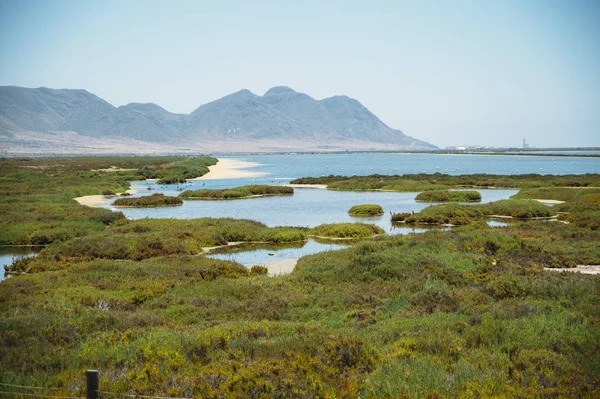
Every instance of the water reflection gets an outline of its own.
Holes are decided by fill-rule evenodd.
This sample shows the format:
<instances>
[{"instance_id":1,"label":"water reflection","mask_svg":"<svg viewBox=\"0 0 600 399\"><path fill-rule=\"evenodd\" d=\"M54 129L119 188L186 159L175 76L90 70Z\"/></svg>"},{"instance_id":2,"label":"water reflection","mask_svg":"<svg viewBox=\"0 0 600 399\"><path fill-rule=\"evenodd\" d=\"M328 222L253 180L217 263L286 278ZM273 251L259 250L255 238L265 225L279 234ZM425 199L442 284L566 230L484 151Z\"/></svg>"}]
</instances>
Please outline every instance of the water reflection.
<instances>
[{"instance_id":1,"label":"water reflection","mask_svg":"<svg viewBox=\"0 0 600 399\"><path fill-rule=\"evenodd\" d=\"M10 275L5 275L5 270L4 266L10 266L14 261L32 256L34 256L41 251L44 247L17 246L9 246L5 247L0 247L0 281L4 280L4 279Z\"/></svg>"},{"instance_id":2,"label":"water reflection","mask_svg":"<svg viewBox=\"0 0 600 399\"><path fill-rule=\"evenodd\" d=\"M309 239L307 242L303 242L283 244L244 244L233 247L218 249L206 256L211 258L238 262L247 267L255 265L264 265L271 262L285 260L297 259L303 256L326 251L342 249L348 247L348 244L343 244L339 241L335 243L329 241Z\"/></svg>"}]
</instances>

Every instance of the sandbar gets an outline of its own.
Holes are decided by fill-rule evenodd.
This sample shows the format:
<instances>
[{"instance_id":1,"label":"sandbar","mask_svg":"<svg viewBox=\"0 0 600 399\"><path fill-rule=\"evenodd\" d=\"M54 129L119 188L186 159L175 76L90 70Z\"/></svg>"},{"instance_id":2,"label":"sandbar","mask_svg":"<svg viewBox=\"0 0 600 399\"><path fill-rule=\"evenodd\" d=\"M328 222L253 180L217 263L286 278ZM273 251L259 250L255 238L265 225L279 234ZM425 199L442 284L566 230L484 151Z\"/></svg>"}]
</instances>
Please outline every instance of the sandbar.
<instances>
[{"instance_id":1,"label":"sandbar","mask_svg":"<svg viewBox=\"0 0 600 399\"><path fill-rule=\"evenodd\" d=\"M253 162L241 161L243 160L228 158L220 158L216 165L209 166L209 173L191 180L204 180L225 179L248 178L259 177L267 175L267 172L248 171L243 169L260 166L260 164Z\"/></svg>"},{"instance_id":2,"label":"sandbar","mask_svg":"<svg viewBox=\"0 0 600 399\"><path fill-rule=\"evenodd\" d=\"M284 184L283 186L294 188L300 188L319 189L327 189L327 185L325 184Z\"/></svg>"},{"instance_id":3,"label":"sandbar","mask_svg":"<svg viewBox=\"0 0 600 399\"><path fill-rule=\"evenodd\" d=\"M557 204L561 204L566 202L564 201L548 199L534 199L537 201L544 204L553 204L551 205Z\"/></svg>"},{"instance_id":4,"label":"sandbar","mask_svg":"<svg viewBox=\"0 0 600 399\"><path fill-rule=\"evenodd\" d=\"M262 265L266 267L270 276L277 276L290 274L294 269L299 259L285 259L283 260L277 260L268 262L264 262Z\"/></svg>"},{"instance_id":5,"label":"sandbar","mask_svg":"<svg viewBox=\"0 0 600 399\"><path fill-rule=\"evenodd\" d=\"M74 198L79 204L90 207L98 207L102 205L109 204L114 200L116 196L94 195L85 196L79 197ZM139 190L133 189L129 189L125 193L134 194Z\"/></svg>"},{"instance_id":6,"label":"sandbar","mask_svg":"<svg viewBox=\"0 0 600 399\"><path fill-rule=\"evenodd\" d=\"M571 268L544 268L544 270L552 271L565 272L578 272L584 274L591 274L596 275L600 274L600 265L578 265L577 267Z\"/></svg>"}]
</instances>

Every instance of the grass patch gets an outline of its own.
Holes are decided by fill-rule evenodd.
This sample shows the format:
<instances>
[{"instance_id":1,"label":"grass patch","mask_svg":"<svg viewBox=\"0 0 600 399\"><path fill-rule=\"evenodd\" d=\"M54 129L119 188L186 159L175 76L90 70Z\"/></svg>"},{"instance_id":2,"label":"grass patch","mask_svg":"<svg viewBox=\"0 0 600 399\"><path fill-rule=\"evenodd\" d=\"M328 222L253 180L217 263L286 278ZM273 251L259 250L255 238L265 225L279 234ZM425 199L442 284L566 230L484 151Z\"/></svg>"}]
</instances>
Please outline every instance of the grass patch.
<instances>
[{"instance_id":1,"label":"grass patch","mask_svg":"<svg viewBox=\"0 0 600 399\"><path fill-rule=\"evenodd\" d=\"M475 220L492 215L505 216L520 219L543 218L550 217L556 215L556 211L550 207L533 200L527 200L509 199L486 204L470 205L466 205L454 203L429 206L417 213L397 213L392 215L391 220L394 222L404 222L408 224L440 224L463 225L472 223Z\"/></svg>"},{"instance_id":2,"label":"grass patch","mask_svg":"<svg viewBox=\"0 0 600 399\"><path fill-rule=\"evenodd\" d=\"M349 216L360 217L371 217L380 216L384 214L383 208L381 206L374 204L364 204L360 205L356 205L350 208L348 212Z\"/></svg>"},{"instance_id":3,"label":"grass patch","mask_svg":"<svg viewBox=\"0 0 600 399\"><path fill-rule=\"evenodd\" d=\"M384 230L378 226L372 224L354 223L338 223L334 224L323 224L310 229L309 235L330 238L351 238L355 239L360 238L366 238L385 233Z\"/></svg>"},{"instance_id":4,"label":"grass patch","mask_svg":"<svg viewBox=\"0 0 600 399\"><path fill-rule=\"evenodd\" d=\"M356 176L351 177L333 175L321 177L308 177L292 180L291 184L326 184L328 189L334 190L351 191L379 190L408 192L437 191L463 187L496 188L528 188L551 187L600 187L600 174L572 175L541 175L535 174L513 175L493 175L489 174L451 175L436 173L434 174L413 174L388 176L384 175Z\"/></svg>"},{"instance_id":5,"label":"grass patch","mask_svg":"<svg viewBox=\"0 0 600 399\"><path fill-rule=\"evenodd\" d=\"M428 191L420 193L415 197L415 201L428 202L481 202L482 198L480 193L476 191L468 191Z\"/></svg>"},{"instance_id":6,"label":"grass patch","mask_svg":"<svg viewBox=\"0 0 600 399\"><path fill-rule=\"evenodd\" d=\"M166 196L163 194L157 194L159 193L148 196L146 196L131 198L120 198L114 201L111 205L118 207L134 207L139 208L154 207L175 206L183 204L183 200L177 197Z\"/></svg>"},{"instance_id":7,"label":"grass patch","mask_svg":"<svg viewBox=\"0 0 600 399\"><path fill-rule=\"evenodd\" d=\"M241 199L266 196L276 196L293 195L293 188L281 186L259 185L250 185L248 186L242 186L229 189L211 189L189 190L182 192L179 196L180 198L200 200L218 200Z\"/></svg>"}]
</instances>

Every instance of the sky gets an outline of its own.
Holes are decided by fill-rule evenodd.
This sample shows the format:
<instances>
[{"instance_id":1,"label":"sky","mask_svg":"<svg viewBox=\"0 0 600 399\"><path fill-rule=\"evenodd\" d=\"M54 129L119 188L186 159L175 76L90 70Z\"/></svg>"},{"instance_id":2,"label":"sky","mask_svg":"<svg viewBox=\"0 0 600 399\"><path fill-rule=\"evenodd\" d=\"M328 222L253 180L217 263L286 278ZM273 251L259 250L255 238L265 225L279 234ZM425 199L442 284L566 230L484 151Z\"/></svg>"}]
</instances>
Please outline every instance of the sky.
<instances>
[{"instance_id":1,"label":"sky","mask_svg":"<svg viewBox=\"0 0 600 399\"><path fill-rule=\"evenodd\" d=\"M86 89L118 107L131 102L153 102L174 113L189 113L201 105L244 88L261 95L273 86L284 85L319 99L341 94L356 98L390 127L439 146L468 145L519 147L524 137L532 147L600 146L600 0L536 0L312 1L266 1L40 0L0 0L0 85Z\"/></svg>"}]
</instances>

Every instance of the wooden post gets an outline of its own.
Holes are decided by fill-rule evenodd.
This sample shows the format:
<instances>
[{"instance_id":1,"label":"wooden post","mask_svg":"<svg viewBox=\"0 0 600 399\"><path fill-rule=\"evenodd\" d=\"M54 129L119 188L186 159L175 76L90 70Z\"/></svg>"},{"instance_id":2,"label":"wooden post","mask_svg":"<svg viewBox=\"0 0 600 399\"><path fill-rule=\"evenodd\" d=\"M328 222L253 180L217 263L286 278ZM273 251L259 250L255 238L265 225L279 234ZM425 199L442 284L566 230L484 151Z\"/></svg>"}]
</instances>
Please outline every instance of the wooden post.
<instances>
[{"instance_id":1,"label":"wooden post","mask_svg":"<svg viewBox=\"0 0 600 399\"><path fill-rule=\"evenodd\" d=\"M86 396L87 399L99 399L99 375L98 370L86 370L87 393Z\"/></svg>"}]
</instances>

